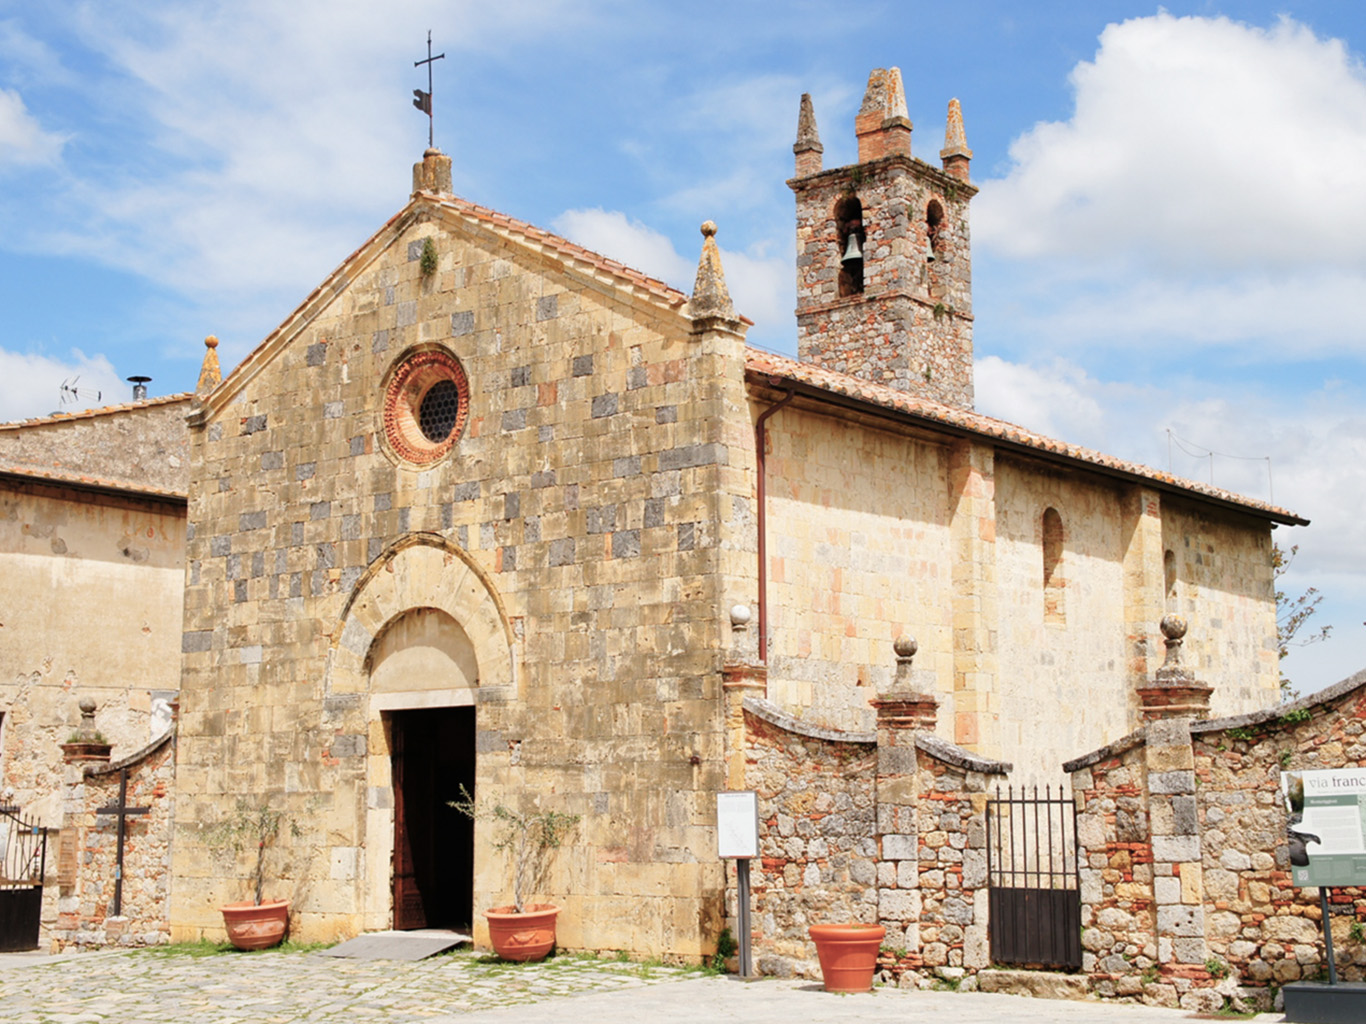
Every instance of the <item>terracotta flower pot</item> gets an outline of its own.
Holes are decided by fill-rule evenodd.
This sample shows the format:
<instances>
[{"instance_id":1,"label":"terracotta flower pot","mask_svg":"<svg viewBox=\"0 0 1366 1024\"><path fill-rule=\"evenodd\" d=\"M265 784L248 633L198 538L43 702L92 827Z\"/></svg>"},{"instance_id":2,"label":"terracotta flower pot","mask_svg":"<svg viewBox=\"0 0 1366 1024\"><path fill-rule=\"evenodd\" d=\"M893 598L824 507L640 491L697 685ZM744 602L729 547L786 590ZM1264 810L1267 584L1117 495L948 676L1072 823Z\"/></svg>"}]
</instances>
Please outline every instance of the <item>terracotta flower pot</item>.
<instances>
[{"instance_id":1,"label":"terracotta flower pot","mask_svg":"<svg viewBox=\"0 0 1366 1024\"><path fill-rule=\"evenodd\" d=\"M289 900L281 900L256 904L249 902L228 904L220 907L229 940L238 950L252 950L273 947L283 940L288 926Z\"/></svg>"},{"instance_id":2,"label":"terracotta flower pot","mask_svg":"<svg viewBox=\"0 0 1366 1024\"><path fill-rule=\"evenodd\" d=\"M853 923L843 924L814 925L809 928L809 933L817 948L825 989L830 992L849 993L871 991L880 945L887 932L882 925Z\"/></svg>"},{"instance_id":3,"label":"terracotta flower pot","mask_svg":"<svg viewBox=\"0 0 1366 1024\"><path fill-rule=\"evenodd\" d=\"M524 912L518 914L513 906L495 907L485 912L489 927L490 939L496 954L503 959L514 961L532 961L544 958L555 945L558 906L549 904L528 905Z\"/></svg>"}]
</instances>

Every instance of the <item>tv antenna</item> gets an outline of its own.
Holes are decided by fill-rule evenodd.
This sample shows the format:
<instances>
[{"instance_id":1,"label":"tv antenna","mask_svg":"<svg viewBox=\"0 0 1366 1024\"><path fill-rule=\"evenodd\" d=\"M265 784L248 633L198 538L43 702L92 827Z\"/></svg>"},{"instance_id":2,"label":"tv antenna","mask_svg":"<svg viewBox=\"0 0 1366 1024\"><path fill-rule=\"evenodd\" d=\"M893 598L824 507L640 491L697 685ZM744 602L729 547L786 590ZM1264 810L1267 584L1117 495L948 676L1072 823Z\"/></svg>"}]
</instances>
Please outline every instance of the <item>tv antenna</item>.
<instances>
[{"instance_id":1,"label":"tv antenna","mask_svg":"<svg viewBox=\"0 0 1366 1024\"><path fill-rule=\"evenodd\" d=\"M62 382L59 388L61 405L76 404L84 402L98 402L102 400L102 394L100 390L77 386L81 375L77 375Z\"/></svg>"}]
</instances>

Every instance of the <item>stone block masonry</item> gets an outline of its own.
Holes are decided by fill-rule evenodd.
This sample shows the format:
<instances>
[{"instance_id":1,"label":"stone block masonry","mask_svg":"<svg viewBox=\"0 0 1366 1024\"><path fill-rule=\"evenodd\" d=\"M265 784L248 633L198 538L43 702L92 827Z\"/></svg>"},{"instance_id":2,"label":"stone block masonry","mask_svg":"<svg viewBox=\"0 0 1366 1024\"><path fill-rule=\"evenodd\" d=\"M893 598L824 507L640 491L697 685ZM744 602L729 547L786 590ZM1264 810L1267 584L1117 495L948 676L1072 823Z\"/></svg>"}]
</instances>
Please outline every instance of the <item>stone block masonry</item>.
<instances>
[{"instance_id":1,"label":"stone block masonry","mask_svg":"<svg viewBox=\"0 0 1366 1024\"><path fill-rule=\"evenodd\" d=\"M722 411L745 405L740 324L699 330L679 309L686 297L656 284L648 300L611 274L558 262L458 200L421 198L355 255L343 273L209 396L192 428L191 559L197 567L187 592L177 869L173 930L181 938L217 935L216 894L228 881L203 863L196 830L232 792L270 794L300 823L300 837L282 837L282 891L297 895L296 935L323 940L392 925L393 716L427 707L473 707L476 725L475 782L482 799L581 815L573 841L556 856L536 895L561 904L560 946L700 958L709 953L724 912L724 872L714 858L710 797L725 777L720 668L723 545L742 552L752 541L730 522L734 501L749 501L753 435L726 427ZM447 453L418 464L387 441L386 385L413 354L439 350L458 363L469 383L463 422ZM509 902L507 865L476 827L474 901L477 940L484 908ZM447 657L419 675L397 668L418 654L409 633ZM439 259L427 276L408 250L431 239ZM406 436L422 458L426 436L409 426Z\"/></svg>"},{"instance_id":2,"label":"stone block masonry","mask_svg":"<svg viewBox=\"0 0 1366 1024\"><path fill-rule=\"evenodd\" d=\"M58 917L50 932L51 951L117 946L149 946L170 941L171 835L175 780L174 730L123 760L92 766L80 761L67 765L60 839L50 845L50 855L57 854ZM121 772L127 770L127 807L147 806L148 814L128 817L123 856L122 913L113 917L117 856L117 818L96 813L99 808L118 805Z\"/></svg>"},{"instance_id":3,"label":"stone block masonry","mask_svg":"<svg viewBox=\"0 0 1366 1024\"><path fill-rule=\"evenodd\" d=\"M1366 674L1360 674L1309 699L1248 715L1204 721L1181 718L1154 722L1121 741L1069 764L1079 811L1079 840L1082 848L1083 966L1097 994L1198 1011L1272 1008L1275 990L1286 983L1321 976L1324 958L1317 890L1292 887L1280 775L1285 770L1366 766ZM1366 891L1346 887L1332 889L1332 926L1339 977L1350 982L1366 978L1366 944L1358 937L1366 923Z\"/></svg>"}]
</instances>

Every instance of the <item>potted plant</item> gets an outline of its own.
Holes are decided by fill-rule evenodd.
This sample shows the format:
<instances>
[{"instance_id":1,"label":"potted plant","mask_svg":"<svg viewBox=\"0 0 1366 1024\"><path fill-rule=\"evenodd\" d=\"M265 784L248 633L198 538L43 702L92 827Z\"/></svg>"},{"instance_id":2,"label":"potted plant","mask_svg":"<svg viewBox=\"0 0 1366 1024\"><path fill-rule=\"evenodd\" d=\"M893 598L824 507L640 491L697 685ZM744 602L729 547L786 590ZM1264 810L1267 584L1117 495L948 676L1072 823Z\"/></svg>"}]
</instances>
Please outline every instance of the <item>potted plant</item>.
<instances>
[{"instance_id":1,"label":"potted plant","mask_svg":"<svg viewBox=\"0 0 1366 1024\"><path fill-rule=\"evenodd\" d=\"M448 802L450 806L473 820L491 821L495 827L494 849L510 854L513 861L513 904L491 908L485 912L495 953L503 959L518 961L540 960L554 948L559 907L547 903L525 904L524 895L534 878L538 878L548 865L549 854L560 847L566 835L580 821L580 816L553 811L518 811L499 803L488 809L478 809L471 794L462 785L460 799Z\"/></svg>"},{"instance_id":2,"label":"potted plant","mask_svg":"<svg viewBox=\"0 0 1366 1024\"><path fill-rule=\"evenodd\" d=\"M284 819L282 812L272 809L266 801L255 804L244 798L239 798L231 815L205 829L201 836L211 850L220 855L231 851L235 857L249 846L255 846L254 897L252 901L225 904L220 908L229 940L237 949L246 950L269 948L282 942L288 925L289 900L263 901L266 850L277 837ZM294 838L301 834L296 824L290 820L289 827Z\"/></svg>"},{"instance_id":3,"label":"potted plant","mask_svg":"<svg viewBox=\"0 0 1366 1024\"><path fill-rule=\"evenodd\" d=\"M808 932L816 945L825 989L830 992L849 993L870 991L881 943L886 933L885 927L876 924L848 923L840 924L811 925Z\"/></svg>"}]
</instances>

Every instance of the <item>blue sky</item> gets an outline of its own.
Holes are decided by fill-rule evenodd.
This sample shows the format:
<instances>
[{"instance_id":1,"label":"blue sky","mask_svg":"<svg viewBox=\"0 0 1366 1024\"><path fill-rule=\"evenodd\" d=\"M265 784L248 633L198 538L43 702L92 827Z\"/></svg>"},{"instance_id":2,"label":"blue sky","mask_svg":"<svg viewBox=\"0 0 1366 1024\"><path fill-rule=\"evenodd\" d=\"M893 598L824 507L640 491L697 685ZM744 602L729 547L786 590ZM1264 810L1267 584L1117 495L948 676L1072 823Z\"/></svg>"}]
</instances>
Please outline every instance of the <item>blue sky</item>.
<instances>
[{"instance_id":1,"label":"blue sky","mask_svg":"<svg viewBox=\"0 0 1366 1024\"><path fill-rule=\"evenodd\" d=\"M435 43L436 143L453 157L457 193L553 230L689 289L704 219L715 220L736 305L756 321L750 341L789 354L794 348L792 151L800 93L812 92L828 167L854 160L853 118L870 68L899 65L904 76L916 155L936 160L949 98L961 99L979 194L972 207L978 409L1037 430L1292 507L1314 523L1276 536L1301 548L1286 589L1319 588L1333 639L1293 653L1287 667L1301 690L1318 689L1366 665L1366 418L1362 311L1366 272L1366 6L1335 3L955 3L659 2L518 0L490 3L237 2L0 3L0 421L58 410L63 380L122 401L129 374L151 375L153 395L192 388L207 333L219 335L225 368L235 364L358 244L404 204L427 122L409 103L429 27Z\"/></svg>"}]
</instances>

